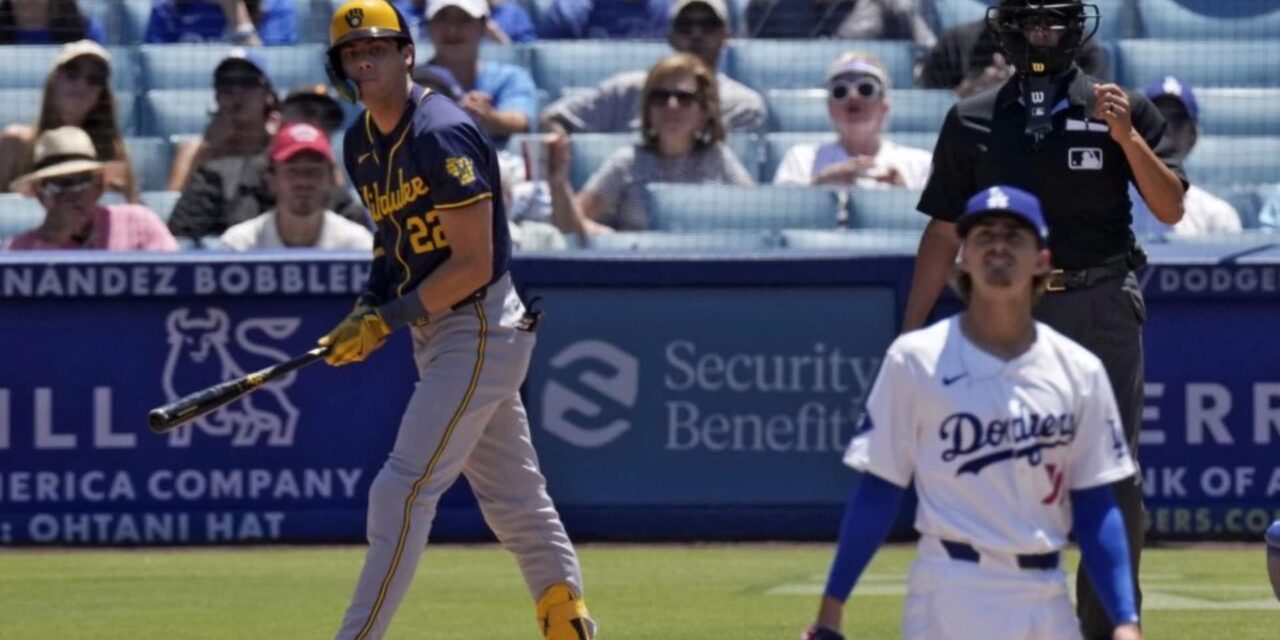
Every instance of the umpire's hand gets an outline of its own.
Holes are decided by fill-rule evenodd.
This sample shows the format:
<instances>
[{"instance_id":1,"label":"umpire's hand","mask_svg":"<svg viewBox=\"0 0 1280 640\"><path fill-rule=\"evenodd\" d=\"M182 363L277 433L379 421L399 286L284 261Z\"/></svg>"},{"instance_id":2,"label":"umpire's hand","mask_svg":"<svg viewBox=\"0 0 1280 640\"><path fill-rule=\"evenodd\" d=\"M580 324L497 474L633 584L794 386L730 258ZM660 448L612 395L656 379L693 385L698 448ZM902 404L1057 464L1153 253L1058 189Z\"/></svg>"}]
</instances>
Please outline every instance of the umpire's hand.
<instances>
[{"instance_id":1,"label":"umpire's hand","mask_svg":"<svg viewBox=\"0 0 1280 640\"><path fill-rule=\"evenodd\" d=\"M1129 99L1127 93L1115 83L1094 85L1093 89L1095 101L1094 118L1105 121L1108 125L1111 138L1118 144L1125 144L1133 133L1131 110Z\"/></svg>"}]
</instances>

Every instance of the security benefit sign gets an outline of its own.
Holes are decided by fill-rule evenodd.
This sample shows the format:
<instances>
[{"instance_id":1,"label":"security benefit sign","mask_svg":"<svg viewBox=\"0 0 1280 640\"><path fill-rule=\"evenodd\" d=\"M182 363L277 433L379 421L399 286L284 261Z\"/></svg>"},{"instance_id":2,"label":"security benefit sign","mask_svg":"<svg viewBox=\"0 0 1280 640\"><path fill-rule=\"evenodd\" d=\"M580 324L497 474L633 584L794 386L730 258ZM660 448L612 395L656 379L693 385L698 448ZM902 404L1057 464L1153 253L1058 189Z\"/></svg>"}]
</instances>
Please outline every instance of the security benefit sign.
<instances>
[{"instance_id":1,"label":"security benefit sign","mask_svg":"<svg viewBox=\"0 0 1280 640\"><path fill-rule=\"evenodd\" d=\"M339 297L200 297L6 301L0 324L8 352L0 365L0 544L164 544L359 539L364 529L364 510L369 484L386 454L414 378L406 340L399 338L364 364L337 370L320 364L298 371L162 437L146 428L147 410L170 400L281 361L312 346L350 307L349 292Z\"/></svg>"},{"instance_id":2,"label":"security benefit sign","mask_svg":"<svg viewBox=\"0 0 1280 640\"><path fill-rule=\"evenodd\" d=\"M1275 331L1277 306L1261 297L1246 301L1220 302L1207 311L1203 300L1160 297L1152 309L1145 333L1147 374L1139 457L1142 466L1149 533L1162 538L1242 538L1257 541L1271 521L1280 518L1280 335Z\"/></svg>"},{"instance_id":3,"label":"security benefit sign","mask_svg":"<svg viewBox=\"0 0 1280 640\"><path fill-rule=\"evenodd\" d=\"M893 337L894 299L890 288L540 289L528 294L542 296L546 314L525 395L543 468L557 503L572 507L641 506L779 506L828 505L842 503L855 478L839 461L852 435L883 352Z\"/></svg>"}]
</instances>

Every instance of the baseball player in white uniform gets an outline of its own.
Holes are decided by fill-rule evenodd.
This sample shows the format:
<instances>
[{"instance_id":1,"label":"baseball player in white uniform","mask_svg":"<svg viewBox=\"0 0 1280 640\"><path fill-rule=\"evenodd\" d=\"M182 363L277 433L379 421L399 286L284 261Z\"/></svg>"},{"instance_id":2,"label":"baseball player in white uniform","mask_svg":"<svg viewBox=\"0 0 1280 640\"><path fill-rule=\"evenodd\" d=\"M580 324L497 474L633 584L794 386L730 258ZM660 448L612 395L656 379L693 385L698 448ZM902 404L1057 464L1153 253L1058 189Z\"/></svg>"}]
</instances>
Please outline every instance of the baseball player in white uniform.
<instances>
[{"instance_id":1,"label":"baseball player in white uniform","mask_svg":"<svg viewBox=\"0 0 1280 640\"><path fill-rule=\"evenodd\" d=\"M1114 640L1141 639L1122 519L1109 485L1137 472L1123 438L1112 389L1099 358L1034 318L1031 311L1050 269L1047 231L1037 198L1014 187L995 186L970 198L956 228L963 241L953 285L969 306L963 313L899 337L889 348L868 400L866 415L843 460L865 474L849 499L841 528L838 547L816 623L804 635L811 640L838 640L844 603L893 522L904 489L914 480L919 502L914 525L919 532L918 557L909 574L902 637L914 640L1081 639L1059 557L1074 527L1086 566L1115 625Z\"/></svg>"}]
</instances>

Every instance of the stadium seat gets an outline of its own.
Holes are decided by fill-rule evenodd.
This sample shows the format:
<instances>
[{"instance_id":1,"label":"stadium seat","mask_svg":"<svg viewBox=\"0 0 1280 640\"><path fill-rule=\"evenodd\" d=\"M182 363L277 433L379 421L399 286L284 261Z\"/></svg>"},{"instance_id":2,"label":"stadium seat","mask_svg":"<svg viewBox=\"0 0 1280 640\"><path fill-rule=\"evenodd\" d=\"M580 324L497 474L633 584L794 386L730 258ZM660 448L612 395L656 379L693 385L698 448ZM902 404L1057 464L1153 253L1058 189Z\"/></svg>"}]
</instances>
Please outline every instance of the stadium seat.
<instances>
[{"instance_id":1,"label":"stadium seat","mask_svg":"<svg viewBox=\"0 0 1280 640\"><path fill-rule=\"evenodd\" d=\"M1280 181L1280 136L1203 136L1187 159L1186 168L1188 176L1192 183L1243 184L1260 184Z\"/></svg>"},{"instance_id":2,"label":"stadium seat","mask_svg":"<svg viewBox=\"0 0 1280 640\"><path fill-rule=\"evenodd\" d=\"M121 0L122 24L128 42L139 43L145 42L146 29L154 0Z\"/></svg>"},{"instance_id":3,"label":"stadium seat","mask_svg":"<svg viewBox=\"0 0 1280 640\"><path fill-rule=\"evenodd\" d=\"M0 88L43 88L50 69L60 47L53 45L2 45L0 49L0 60L4 61L4 70L0 75ZM137 86L136 54L132 47L106 47L112 58L112 87L118 91L134 91Z\"/></svg>"},{"instance_id":4,"label":"stadium seat","mask_svg":"<svg viewBox=\"0 0 1280 640\"><path fill-rule=\"evenodd\" d=\"M916 210L916 206L920 199L921 191L913 189L850 189L848 193L849 197L849 229L911 230L915 231L922 230L930 218Z\"/></svg>"},{"instance_id":5,"label":"stadium seat","mask_svg":"<svg viewBox=\"0 0 1280 640\"><path fill-rule=\"evenodd\" d=\"M626 146L638 144L640 139L639 133L601 133L599 134L577 134L572 136L570 180L575 189L580 189L614 152ZM758 179L759 155L756 136L750 134L731 134L726 142L751 175ZM525 136L517 136L509 147L515 150L520 149L519 142Z\"/></svg>"},{"instance_id":6,"label":"stadium seat","mask_svg":"<svg viewBox=\"0 0 1280 640\"><path fill-rule=\"evenodd\" d=\"M775 89L767 92L771 131L832 131L832 126L827 111L827 95L825 89ZM901 89L891 91L891 107L887 124L887 131L926 131L935 132L940 130L947 111L955 101L954 92L942 90Z\"/></svg>"},{"instance_id":7,"label":"stadium seat","mask_svg":"<svg viewBox=\"0 0 1280 640\"><path fill-rule=\"evenodd\" d=\"M924 0L922 4L926 7L931 4L933 8L935 21L939 32L961 24L984 18L988 7L995 4L994 0ZM1105 0L1092 2L1099 7L1100 23L1098 27L1097 37L1102 40L1113 40L1123 37L1129 31L1124 19L1126 1L1122 0Z\"/></svg>"},{"instance_id":8,"label":"stadium seat","mask_svg":"<svg viewBox=\"0 0 1280 640\"><path fill-rule=\"evenodd\" d=\"M21 89L0 89L0 128L14 123L34 124L38 118L43 89L23 88ZM136 98L132 92L116 92L117 119L123 135L127 137L136 134Z\"/></svg>"},{"instance_id":9,"label":"stadium seat","mask_svg":"<svg viewBox=\"0 0 1280 640\"><path fill-rule=\"evenodd\" d=\"M532 55L530 46L519 44L504 45L490 44L481 44L480 60L513 64L529 68ZM426 64L434 55L434 48L431 42L425 39L415 44L415 65Z\"/></svg>"},{"instance_id":10,"label":"stadium seat","mask_svg":"<svg viewBox=\"0 0 1280 640\"><path fill-rule=\"evenodd\" d=\"M1139 0L1138 5L1138 16L1142 35L1149 38L1174 39L1201 39L1212 38L1231 39L1264 38L1275 39L1280 38L1280 4L1263 0L1244 1L1210 0Z\"/></svg>"},{"instance_id":11,"label":"stadium seat","mask_svg":"<svg viewBox=\"0 0 1280 640\"><path fill-rule=\"evenodd\" d=\"M590 235L587 249L605 251L754 251L774 248L777 243L775 234L768 232L702 232L696 233L645 231L641 232L619 232L608 234Z\"/></svg>"},{"instance_id":12,"label":"stadium seat","mask_svg":"<svg viewBox=\"0 0 1280 640\"><path fill-rule=\"evenodd\" d=\"M135 41L130 40L125 25L125 20L121 0L93 0L79 3L82 12L89 17L94 18L101 24L106 36L106 45L116 45L129 44Z\"/></svg>"},{"instance_id":13,"label":"stadium seat","mask_svg":"<svg viewBox=\"0 0 1280 640\"><path fill-rule=\"evenodd\" d=\"M832 251L843 253L856 253L862 255L914 253L919 243L920 235L919 231L856 230L846 229L824 230L786 229L781 232L781 241L784 248L797 250Z\"/></svg>"},{"instance_id":14,"label":"stadium seat","mask_svg":"<svg viewBox=\"0 0 1280 640\"><path fill-rule=\"evenodd\" d=\"M232 47L222 45L199 45L165 44L165 45L140 45L140 67L146 89L207 89L212 87L213 72L217 64ZM325 46L316 44L266 47L259 50L267 61L274 89L285 94L294 86L305 83L319 83L327 81L323 66Z\"/></svg>"},{"instance_id":15,"label":"stadium seat","mask_svg":"<svg viewBox=\"0 0 1280 640\"><path fill-rule=\"evenodd\" d=\"M607 77L623 71L646 70L660 59L673 53L669 45L660 41L630 41L581 40L577 41L541 41L533 44L530 61L535 84L547 93L548 100L558 99L563 88L595 86Z\"/></svg>"},{"instance_id":16,"label":"stadium seat","mask_svg":"<svg viewBox=\"0 0 1280 640\"><path fill-rule=\"evenodd\" d=\"M731 42L728 58L728 75L751 87L778 89L814 88L823 86L828 66L839 56L850 51L865 51L878 56L884 63L892 84L897 87L910 87L913 82L914 51L910 41L877 40L873 41L852 41L841 39L803 40L786 40L744 39Z\"/></svg>"},{"instance_id":17,"label":"stadium seat","mask_svg":"<svg viewBox=\"0 0 1280 640\"><path fill-rule=\"evenodd\" d=\"M211 109L215 106L213 89L169 89L148 91L143 98L143 113L140 132L145 136L159 136L168 140L173 135L201 134L209 123Z\"/></svg>"},{"instance_id":18,"label":"stadium seat","mask_svg":"<svg viewBox=\"0 0 1280 640\"><path fill-rule=\"evenodd\" d=\"M1207 40L1195 41L1173 40L1127 40L1117 43L1117 81L1124 86L1143 87L1172 73L1198 89L1202 87L1275 87L1277 83L1277 62L1280 58L1280 40L1257 40L1249 41Z\"/></svg>"},{"instance_id":19,"label":"stadium seat","mask_svg":"<svg viewBox=\"0 0 1280 640\"><path fill-rule=\"evenodd\" d=\"M744 187L727 185L654 183L646 186L645 194L651 229L657 231L695 232L779 230L785 228L836 228L845 214L838 191L824 188L760 186Z\"/></svg>"},{"instance_id":20,"label":"stadium seat","mask_svg":"<svg viewBox=\"0 0 1280 640\"><path fill-rule=\"evenodd\" d=\"M1203 134L1214 135L1276 135L1280 133L1280 88L1235 89L1231 88L1197 88L1195 92L1201 111L1199 122Z\"/></svg>"},{"instance_id":21,"label":"stadium seat","mask_svg":"<svg viewBox=\"0 0 1280 640\"><path fill-rule=\"evenodd\" d=\"M125 139L126 148L141 190L146 191L165 190L169 178L172 152L169 141L158 137L134 137Z\"/></svg>"},{"instance_id":22,"label":"stadium seat","mask_svg":"<svg viewBox=\"0 0 1280 640\"><path fill-rule=\"evenodd\" d=\"M181 191L144 191L140 195L143 204L157 214L161 219L167 223L172 212L173 208L181 194Z\"/></svg>"},{"instance_id":23,"label":"stadium seat","mask_svg":"<svg viewBox=\"0 0 1280 640\"><path fill-rule=\"evenodd\" d=\"M13 237L41 225L45 216L45 210L38 200L13 193L0 194L0 245L4 244Z\"/></svg>"}]
</instances>

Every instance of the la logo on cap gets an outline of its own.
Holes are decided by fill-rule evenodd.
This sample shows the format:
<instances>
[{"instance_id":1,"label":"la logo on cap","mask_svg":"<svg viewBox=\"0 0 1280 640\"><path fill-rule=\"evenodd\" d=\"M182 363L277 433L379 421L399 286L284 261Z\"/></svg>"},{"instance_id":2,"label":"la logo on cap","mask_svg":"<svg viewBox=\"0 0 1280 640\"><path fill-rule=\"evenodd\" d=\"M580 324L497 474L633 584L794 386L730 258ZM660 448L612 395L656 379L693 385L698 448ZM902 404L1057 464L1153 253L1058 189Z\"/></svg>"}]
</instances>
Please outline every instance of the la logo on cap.
<instances>
[{"instance_id":1,"label":"la logo on cap","mask_svg":"<svg viewBox=\"0 0 1280 640\"><path fill-rule=\"evenodd\" d=\"M989 192L987 203L987 208L995 210L1007 209L1009 205L1009 200L1007 195L998 187L993 187Z\"/></svg>"},{"instance_id":2,"label":"la logo on cap","mask_svg":"<svg viewBox=\"0 0 1280 640\"><path fill-rule=\"evenodd\" d=\"M1162 85L1162 89L1165 93L1176 96L1182 96L1183 92L1183 88L1180 82L1175 78L1171 76L1166 77Z\"/></svg>"}]
</instances>

